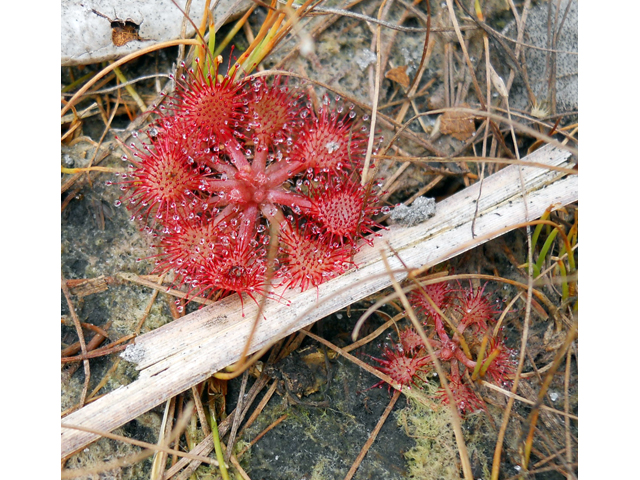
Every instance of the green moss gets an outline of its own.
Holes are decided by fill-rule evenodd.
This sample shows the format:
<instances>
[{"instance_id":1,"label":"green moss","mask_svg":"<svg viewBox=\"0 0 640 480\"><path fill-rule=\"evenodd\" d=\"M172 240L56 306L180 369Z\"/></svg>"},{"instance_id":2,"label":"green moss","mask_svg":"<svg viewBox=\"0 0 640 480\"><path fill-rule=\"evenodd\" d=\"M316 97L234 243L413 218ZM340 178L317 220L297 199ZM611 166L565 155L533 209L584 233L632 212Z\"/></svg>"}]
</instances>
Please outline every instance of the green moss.
<instances>
[{"instance_id":1,"label":"green moss","mask_svg":"<svg viewBox=\"0 0 640 480\"><path fill-rule=\"evenodd\" d=\"M407 407L396 414L399 425L404 428L406 434L416 441L416 445L404 454L408 464L409 479L426 479L431 480L460 478L459 471L459 461L458 452L448 410L444 408L434 409L414 400L409 400Z\"/></svg>"},{"instance_id":2,"label":"green moss","mask_svg":"<svg viewBox=\"0 0 640 480\"><path fill-rule=\"evenodd\" d=\"M404 454L408 464L409 479L455 479L462 478L462 474L458 448L450 418L450 413L448 407L427 405L408 395L407 407L396 413L398 423L406 435L414 439L417 445ZM462 421L464 439L474 475L483 478L489 478L497 436L496 426L491 422L486 412L480 411L472 414L466 414ZM430 396L435 393L437 385L429 383L424 385L424 393ZM500 414L490 406L489 409L495 417ZM509 446L513 449L518 447L514 444Z\"/></svg>"},{"instance_id":3,"label":"green moss","mask_svg":"<svg viewBox=\"0 0 640 480\"><path fill-rule=\"evenodd\" d=\"M97 469L102 473L95 473L80 477L85 479L102 478L148 478L151 462L150 458L131 466L117 466L113 469L104 471L111 462L121 463L128 457L138 454L142 449L136 446L123 442L117 442L113 440L103 438L82 449L83 451L69 458L64 467L70 470L77 469ZM113 434L127 435L123 428L114 430Z\"/></svg>"},{"instance_id":4,"label":"green moss","mask_svg":"<svg viewBox=\"0 0 640 480\"><path fill-rule=\"evenodd\" d=\"M330 460L326 458L320 458L320 460L315 464L311 473L310 480L322 480L330 477L330 475L333 471L333 465L330 466Z\"/></svg>"}]
</instances>

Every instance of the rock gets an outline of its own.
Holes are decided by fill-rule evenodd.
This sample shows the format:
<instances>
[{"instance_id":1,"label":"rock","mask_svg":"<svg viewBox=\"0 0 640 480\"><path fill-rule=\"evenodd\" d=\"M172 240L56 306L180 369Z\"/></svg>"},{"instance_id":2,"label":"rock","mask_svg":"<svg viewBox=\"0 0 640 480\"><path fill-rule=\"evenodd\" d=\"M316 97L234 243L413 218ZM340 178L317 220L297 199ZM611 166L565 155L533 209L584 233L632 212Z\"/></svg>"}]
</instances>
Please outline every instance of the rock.
<instances>
[{"instance_id":1,"label":"rock","mask_svg":"<svg viewBox=\"0 0 640 480\"><path fill-rule=\"evenodd\" d=\"M409 206L402 204L397 205L391 213L390 217L391 223L400 224L404 226L414 226L430 218L435 215L436 207L436 203L434 198L419 197Z\"/></svg>"}]
</instances>

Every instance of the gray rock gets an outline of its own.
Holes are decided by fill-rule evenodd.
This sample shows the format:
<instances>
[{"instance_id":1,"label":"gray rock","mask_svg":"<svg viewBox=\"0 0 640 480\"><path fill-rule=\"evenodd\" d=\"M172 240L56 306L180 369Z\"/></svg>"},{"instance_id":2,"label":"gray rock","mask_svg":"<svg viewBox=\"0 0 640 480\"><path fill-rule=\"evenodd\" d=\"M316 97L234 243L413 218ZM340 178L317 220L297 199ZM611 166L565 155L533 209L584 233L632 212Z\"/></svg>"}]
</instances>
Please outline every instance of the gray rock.
<instances>
[{"instance_id":1,"label":"gray rock","mask_svg":"<svg viewBox=\"0 0 640 480\"><path fill-rule=\"evenodd\" d=\"M395 207L391 213L390 220L392 223L399 224L410 227L410 226L414 226L430 218L435 215L436 207L436 203L434 198L418 197L409 207L401 203Z\"/></svg>"}]
</instances>

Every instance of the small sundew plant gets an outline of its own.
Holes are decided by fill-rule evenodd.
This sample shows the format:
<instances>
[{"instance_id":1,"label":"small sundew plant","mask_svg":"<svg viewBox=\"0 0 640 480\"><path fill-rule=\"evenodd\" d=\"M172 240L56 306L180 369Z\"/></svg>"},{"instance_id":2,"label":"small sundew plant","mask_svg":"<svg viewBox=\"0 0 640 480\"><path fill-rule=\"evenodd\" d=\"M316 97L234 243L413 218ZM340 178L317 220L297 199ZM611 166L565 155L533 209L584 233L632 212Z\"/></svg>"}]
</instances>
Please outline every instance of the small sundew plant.
<instances>
[{"instance_id":1,"label":"small sundew plant","mask_svg":"<svg viewBox=\"0 0 640 480\"><path fill-rule=\"evenodd\" d=\"M410 293L409 300L414 308L422 314L424 329L430 344L446 372L446 378L459 411L463 414L481 409L484 404L475 391L473 381L480 378L503 387L509 387L515 368L515 352L506 347L501 331L494 335L494 330L498 309L485 292L486 283L482 288L475 288L471 285L464 287L459 283L455 289L448 281L424 286L422 290ZM427 375L432 372L433 362L422 339L412 326L399 331L399 341L383 350L383 358L373 358L379 365L379 370L393 378L400 385L408 387L417 384L416 380L426 381ZM450 401L442 386L437 393L437 398L446 404Z\"/></svg>"},{"instance_id":2,"label":"small sundew plant","mask_svg":"<svg viewBox=\"0 0 640 480\"><path fill-rule=\"evenodd\" d=\"M327 95L316 112L309 98L280 77L268 81L263 78L234 78L218 75L216 61L208 72L197 63L176 81L176 92L157 111L158 117L145 133L148 140L126 145L129 152L122 160L130 161L130 172L124 175L120 185L125 194L122 200L145 231L156 237L156 273L175 271L175 285L186 285L190 295L212 296L232 292L244 293L255 300L257 295L264 295L271 231L279 232L277 255L273 262L276 280L287 287L305 289L316 286L353 266L352 258L365 236L380 228L373 218L380 212L377 185L360 185L369 130L366 120L357 116L353 105L347 105L338 97L333 103Z\"/></svg>"}]
</instances>

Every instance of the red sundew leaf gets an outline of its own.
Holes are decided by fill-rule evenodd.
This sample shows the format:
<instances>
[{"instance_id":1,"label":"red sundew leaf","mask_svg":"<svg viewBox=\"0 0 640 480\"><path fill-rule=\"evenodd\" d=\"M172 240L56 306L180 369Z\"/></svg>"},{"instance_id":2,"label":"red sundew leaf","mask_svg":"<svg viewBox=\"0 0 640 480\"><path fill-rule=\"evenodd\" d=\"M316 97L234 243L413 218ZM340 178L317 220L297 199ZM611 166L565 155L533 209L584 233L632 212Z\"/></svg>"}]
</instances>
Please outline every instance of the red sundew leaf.
<instances>
[{"instance_id":1,"label":"red sundew leaf","mask_svg":"<svg viewBox=\"0 0 640 480\"><path fill-rule=\"evenodd\" d=\"M433 301L438 308L445 313L452 306L454 297L453 291L448 282L440 282L423 286L424 291ZM439 315L421 291L417 290L410 294L409 299L413 306L423 313L427 318L432 320L439 319Z\"/></svg>"},{"instance_id":2,"label":"red sundew leaf","mask_svg":"<svg viewBox=\"0 0 640 480\"><path fill-rule=\"evenodd\" d=\"M450 380L449 381L448 385L453 395L457 408L461 415L474 412L483 408L484 407L484 403L467 384L458 381ZM449 405L449 398L445 390L441 387L436 394L444 405Z\"/></svg>"},{"instance_id":3,"label":"red sundew leaf","mask_svg":"<svg viewBox=\"0 0 640 480\"><path fill-rule=\"evenodd\" d=\"M299 288L303 291L311 287L316 287L322 283L342 273L354 265L351 259L351 250L345 247L333 247L324 238L313 232L313 224L306 223L303 228L293 227L288 223L282 223L280 233L281 249L284 254L282 261L283 266L279 274L287 288Z\"/></svg>"},{"instance_id":4,"label":"red sundew leaf","mask_svg":"<svg viewBox=\"0 0 640 480\"><path fill-rule=\"evenodd\" d=\"M180 147L181 152L190 157L194 160L196 166L203 168L211 162L212 153L211 146L214 142L215 138L206 136L204 131L194 129L192 125L187 124L185 119L181 117L171 116L160 116L147 130L147 134L150 138L155 139L162 137L166 137L168 141L172 142Z\"/></svg>"},{"instance_id":5,"label":"red sundew leaf","mask_svg":"<svg viewBox=\"0 0 640 480\"><path fill-rule=\"evenodd\" d=\"M356 170L362 166L366 152L367 137L362 133L360 123L355 121L355 112L351 110L341 116L336 112L324 106L318 116L310 109L300 112L306 122L294 144L291 153L292 160L300 163L300 170L312 169L318 171L339 170L343 168L351 170Z\"/></svg>"},{"instance_id":6,"label":"red sundew leaf","mask_svg":"<svg viewBox=\"0 0 640 480\"><path fill-rule=\"evenodd\" d=\"M156 265L156 271L165 272L174 269L178 275L178 283L183 283L188 277L196 278L209 262L214 261L216 254L219 227L209 218L203 220L199 217L191 221L181 221L174 225L168 234L164 235L159 244L160 253Z\"/></svg>"},{"instance_id":7,"label":"red sundew leaf","mask_svg":"<svg viewBox=\"0 0 640 480\"><path fill-rule=\"evenodd\" d=\"M130 179L121 183L129 199L128 208L146 218L154 215L153 223L165 224L176 220L176 216L181 219L186 215L189 205L196 199L198 190L206 176L198 170L193 159L189 154L184 152L171 136L163 135L151 140L151 145L144 145L142 149L133 150L133 162L137 168L129 175Z\"/></svg>"},{"instance_id":8,"label":"red sundew leaf","mask_svg":"<svg viewBox=\"0 0 640 480\"><path fill-rule=\"evenodd\" d=\"M394 381L403 386L408 386L415 383L415 378L422 378L421 376L429 370L429 365L430 361L428 356L422 355L411 356L408 352L401 349L396 350L386 347L383 352L383 358L379 359L374 357L370 357L382 366L377 369L391 377Z\"/></svg>"},{"instance_id":9,"label":"red sundew leaf","mask_svg":"<svg viewBox=\"0 0 640 480\"><path fill-rule=\"evenodd\" d=\"M469 288L462 288L462 295L458 295L458 303L455 310L461 315L460 323L465 326L473 325L483 331L487 330L489 321L495 321L495 315L499 312L495 305L490 302L484 292L487 284L485 283L482 288L476 289L470 284Z\"/></svg>"},{"instance_id":10,"label":"red sundew leaf","mask_svg":"<svg viewBox=\"0 0 640 480\"><path fill-rule=\"evenodd\" d=\"M199 63L195 71L191 69L176 84L177 95L174 99L173 105L174 115L203 135L217 139L220 144L234 138L234 135L242 136L241 123L244 119L243 82L237 81L229 77L224 77L220 82L216 72L205 75Z\"/></svg>"},{"instance_id":11,"label":"red sundew leaf","mask_svg":"<svg viewBox=\"0 0 640 480\"><path fill-rule=\"evenodd\" d=\"M266 252L264 248L256 249L248 245L243 248L238 240L226 241L222 239L216 244L216 254L214 260L208 260L196 279L198 292L210 291L210 297L213 291L218 290L225 294L230 292L245 293L256 302L255 295L265 295Z\"/></svg>"},{"instance_id":12,"label":"red sundew leaf","mask_svg":"<svg viewBox=\"0 0 640 480\"><path fill-rule=\"evenodd\" d=\"M278 145L286 142L294 133L296 124L301 108L298 103L299 96L293 91L281 84L281 77L276 77L270 86L261 78L255 79L247 88L249 92L247 100L246 129L255 142L267 146Z\"/></svg>"},{"instance_id":13,"label":"red sundew leaf","mask_svg":"<svg viewBox=\"0 0 640 480\"><path fill-rule=\"evenodd\" d=\"M412 355L425 352L426 346L417 331L413 327L409 326L399 331L399 335L400 343L405 351Z\"/></svg>"},{"instance_id":14,"label":"red sundew leaf","mask_svg":"<svg viewBox=\"0 0 640 480\"><path fill-rule=\"evenodd\" d=\"M355 246L358 239L364 238L367 234L374 233L373 227L383 228L373 220L372 216L378 213L376 205L379 199L359 183L344 175L336 176L329 178L323 175L317 177L319 181L310 186L310 194L312 205L308 214L325 229L330 242L338 242L342 245L348 243Z\"/></svg>"},{"instance_id":15,"label":"red sundew leaf","mask_svg":"<svg viewBox=\"0 0 640 480\"><path fill-rule=\"evenodd\" d=\"M484 369L488 362L491 361L486 368L485 376L495 384L504 388L509 388L512 383L512 378L515 373L517 365L516 352L515 350L507 348L503 339L497 339L495 338L491 340L482 368Z\"/></svg>"}]
</instances>

